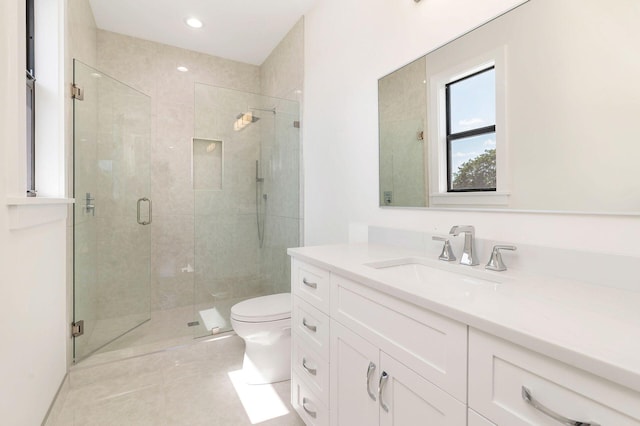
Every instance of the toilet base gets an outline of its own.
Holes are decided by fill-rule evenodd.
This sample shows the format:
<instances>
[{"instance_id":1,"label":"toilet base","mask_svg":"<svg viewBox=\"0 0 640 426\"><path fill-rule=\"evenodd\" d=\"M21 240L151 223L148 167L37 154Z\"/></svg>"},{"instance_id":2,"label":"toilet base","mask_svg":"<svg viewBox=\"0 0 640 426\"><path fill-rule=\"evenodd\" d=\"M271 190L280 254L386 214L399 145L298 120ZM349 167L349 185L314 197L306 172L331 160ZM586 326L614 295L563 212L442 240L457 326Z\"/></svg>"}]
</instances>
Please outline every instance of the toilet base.
<instances>
[{"instance_id":1,"label":"toilet base","mask_svg":"<svg viewBox=\"0 0 640 426\"><path fill-rule=\"evenodd\" d=\"M247 384L265 384L279 382L291 379L291 335L289 329L285 333L281 334L276 342L271 341L267 344L260 340L244 339L246 344L243 362L243 375L244 379Z\"/></svg>"}]
</instances>

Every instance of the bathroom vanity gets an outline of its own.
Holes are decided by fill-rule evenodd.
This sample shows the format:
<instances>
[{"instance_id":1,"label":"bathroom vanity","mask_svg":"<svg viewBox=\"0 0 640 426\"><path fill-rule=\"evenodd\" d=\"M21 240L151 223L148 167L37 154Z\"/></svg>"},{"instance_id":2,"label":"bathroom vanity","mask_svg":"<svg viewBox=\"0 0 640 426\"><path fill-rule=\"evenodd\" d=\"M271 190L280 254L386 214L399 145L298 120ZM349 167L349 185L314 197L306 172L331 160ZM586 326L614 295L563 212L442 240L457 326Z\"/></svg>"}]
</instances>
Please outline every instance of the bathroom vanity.
<instances>
[{"instance_id":1,"label":"bathroom vanity","mask_svg":"<svg viewBox=\"0 0 640 426\"><path fill-rule=\"evenodd\" d=\"M640 426L640 293L510 271L501 273L428 258L421 252L386 245L360 244L310 247L291 249L293 306L292 321L292 403L307 425L465 425L474 426L561 425Z\"/></svg>"}]
</instances>

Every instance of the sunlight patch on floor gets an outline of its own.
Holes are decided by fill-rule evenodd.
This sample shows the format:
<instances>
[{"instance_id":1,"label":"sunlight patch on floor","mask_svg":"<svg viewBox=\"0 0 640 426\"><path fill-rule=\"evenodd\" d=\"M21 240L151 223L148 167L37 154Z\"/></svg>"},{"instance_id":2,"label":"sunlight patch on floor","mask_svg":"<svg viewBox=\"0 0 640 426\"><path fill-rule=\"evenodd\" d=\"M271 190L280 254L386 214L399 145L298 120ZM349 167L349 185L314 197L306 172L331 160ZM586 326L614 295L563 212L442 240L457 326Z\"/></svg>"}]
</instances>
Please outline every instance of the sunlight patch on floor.
<instances>
[{"instance_id":1,"label":"sunlight patch on floor","mask_svg":"<svg viewBox=\"0 0 640 426\"><path fill-rule=\"evenodd\" d=\"M268 420L287 415L289 411L285 404L275 390L272 385L268 384L260 385L249 385L245 383L242 370L227 372L230 379L252 424L257 424Z\"/></svg>"}]
</instances>

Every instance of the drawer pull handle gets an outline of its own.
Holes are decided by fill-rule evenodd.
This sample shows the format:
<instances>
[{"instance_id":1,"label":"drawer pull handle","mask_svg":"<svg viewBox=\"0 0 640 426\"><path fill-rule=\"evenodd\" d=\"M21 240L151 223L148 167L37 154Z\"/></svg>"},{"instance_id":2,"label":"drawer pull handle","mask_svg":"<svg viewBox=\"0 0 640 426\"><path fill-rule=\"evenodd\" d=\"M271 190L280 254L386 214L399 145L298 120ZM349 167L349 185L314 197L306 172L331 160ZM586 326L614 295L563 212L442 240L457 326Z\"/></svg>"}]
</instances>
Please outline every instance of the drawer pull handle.
<instances>
[{"instance_id":1,"label":"drawer pull handle","mask_svg":"<svg viewBox=\"0 0 640 426\"><path fill-rule=\"evenodd\" d=\"M303 397L302 407L306 413L310 416L315 419L317 417L317 413L318 412L309 410L306 405L308 401L309 400L305 397Z\"/></svg>"},{"instance_id":2,"label":"drawer pull handle","mask_svg":"<svg viewBox=\"0 0 640 426\"><path fill-rule=\"evenodd\" d=\"M306 278L303 278L303 284L304 284L309 287L315 289L317 288L317 283L308 281L307 280Z\"/></svg>"},{"instance_id":3,"label":"drawer pull handle","mask_svg":"<svg viewBox=\"0 0 640 426\"><path fill-rule=\"evenodd\" d=\"M302 360L302 367L310 374L314 376L317 374L317 369L311 368L306 365L306 360L304 357Z\"/></svg>"},{"instance_id":4,"label":"drawer pull handle","mask_svg":"<svg viewBox=\"0 0 640 426\"><path fill-rule=\"evenodd\" d=\"M528 388L522 385L522 397L524 401L539 411L564 425L575 426L601 426L597 423L589 422L584 422L572 420L565 417L556 413L550 409L546 407L537 401L533 396Z\"/></svg>"},{"instance_id":5,"label":"drawer pull handle","mask_svg":"<svg viewBox=\"0 0 640 426\"><path fill-rule=\"evenodd\" d=\"M376 369L376 365L372 362L370 362L367 370L366 381L366 385L368 394L370 398L374 401L376 401L376 397L375 393L372 392L370 388L370 384L371 378Z\"/></svg>"},{"instance_id":6,"label":"drawer pull handle","mask_svg":"<svg viewBox=\"0 0 640 426\"><path fill-rule=\"evenodd\" d=\"M317 330L317 326L308 324L306 318L303 318L302 322L303 326L310 330L311 331L315 333Z\"/></svg>"},{"instance_id":7,"label":"drawer pull handle","mask_svg":"<svg viewBox=\"0 0 640 426\"><path fill-rule=\"evenodd\" d=\"M379 401L380 405L385 412L389 412L389 408L384 402L382 396L383 391L389 377L387 373L383 371L380 377L378 388L378 393Z\"/></svg>"}]
</instances>

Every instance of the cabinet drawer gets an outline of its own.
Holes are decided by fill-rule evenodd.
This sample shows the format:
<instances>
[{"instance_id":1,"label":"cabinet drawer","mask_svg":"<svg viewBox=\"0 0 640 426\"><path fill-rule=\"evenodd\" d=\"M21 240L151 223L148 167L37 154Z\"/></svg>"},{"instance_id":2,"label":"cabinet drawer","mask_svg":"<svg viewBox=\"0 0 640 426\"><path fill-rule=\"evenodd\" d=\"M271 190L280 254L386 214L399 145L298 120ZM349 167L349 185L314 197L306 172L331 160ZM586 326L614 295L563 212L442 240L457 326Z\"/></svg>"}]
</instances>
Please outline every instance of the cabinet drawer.
<instances>
[{"instance_id":1,"label":"cabinet drawer","mask_svg":"<svg viewBox=\"0 0 640 426\"><path fill-rule=\"evenodd\" d=\"M332 317L442 389L461 401L466 403L467 357L467 326L414 305L384 294L334 274L332 278Z\"/></svg>"},{"instance_id":2,"label":"cabinet drawer","mask_svg":"<svg viewBox=\"0 0 640 426\"><path fill-rule=\"evenodd\" d=\"M568 365L476 330L472 329L469 334L469 406L495 423L501 425L545 425L554 426L562 424L542 411L547 410L555 415L577 421L586 426L593 424L604 426L640 426L640 393L618 385ZM543 407L536 409L533 404L525 402L523 388L528 389L532 398Z\"/></svg>"},{"instance_id":3,"label":"cabinet drawer","mask_svg":"<svg viewBox=\"0 0 640 426\"><path fill-rule=\"evenodd\" d=\"M301 339L302 343L316 352L325 360L329 360L329 338L330 324L329 317L316 308L297 297L293 297L292 330L296 334L295 339Z\"/></svg>"},{"instance_id":4,"label":"cabinet drawer","mask_svg":"<svg viewBox=\"0 0 640 426\"><path fill-rule=\"evenodd\" d=\"M305 381L308 386L316 395L320 397L321 401L327 406L329 405L329 363L321 358L318 354L302 342L294 334L293 343L293 348L292 367L294 372Z\"/></svg>"},{"instance_id":5,"label":"cabinet drawer","mask_svg":"<svg viewBox=\"0 0 640 426\"><path fill-rule=\"evenodd\" d=\"M296 259L292 260L292 292L296 295L323 312L329 314L330 284L330 272L326 270L307 264Z\"/></svg>"},{"instance_id":6,"label":"cabinet drawer","mask_svg":"<svg viewBox=\"0 0 640 426\"><path fill-rule=\"evenodd\" d=\"M293 406L307 426L329 426L329 412L327 408L321 401L294 372L292 376L292 387L291 402Z\"/></svg>"}]
</instances>

